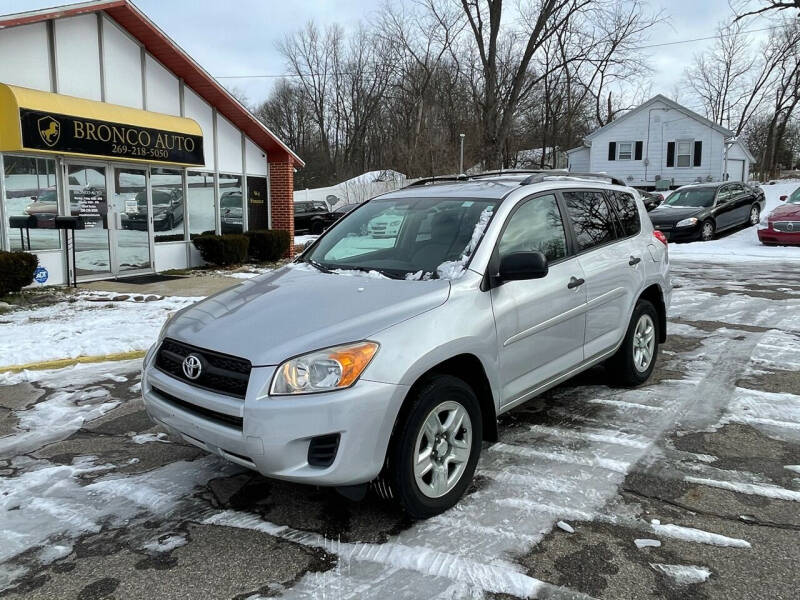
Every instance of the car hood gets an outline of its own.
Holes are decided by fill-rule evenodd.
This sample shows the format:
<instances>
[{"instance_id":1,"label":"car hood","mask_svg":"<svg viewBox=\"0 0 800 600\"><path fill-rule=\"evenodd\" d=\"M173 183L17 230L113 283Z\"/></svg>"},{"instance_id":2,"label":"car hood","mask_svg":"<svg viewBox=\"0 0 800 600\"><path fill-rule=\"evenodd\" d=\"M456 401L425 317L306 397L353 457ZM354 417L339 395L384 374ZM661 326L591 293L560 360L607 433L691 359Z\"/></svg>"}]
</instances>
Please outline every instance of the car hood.
<instances>
[{"instance_id":1,"label":"car hood","mask_svg":"<svg viewBox=\"0 0 800 600\"><path fill-rule=\"evenodd\" d=\"M165 332L166 336L196 346L248 359L255 366L276 365L293 356L330 346L365 339L381 330L441 305L448 299L450 286L447 280L411 281L323 273L304 266L286 267L250 280L210 297L183 311L170 321Z\"/></svg>"},{"instance_id":2,"label":"car hood","mask_svg":"<svg viewBox=\"0 0 800 600\"><path fill-rule=\"evenodd\" d=\"M769 216L773 220L800 220L800 204L783 204L774 209Z\"/></svg>"},{"instance_id":3,"label":"car hood","mask_svg":"<svg viewBox=\"0 0 800 600\"><path fill-rule=\"evenodd\" d=\"M661 205L648 213L653 223L673 223L683 219L698 215L704 212L707 208L689 207L673 207Z\"/></svg>"}]
</instances>

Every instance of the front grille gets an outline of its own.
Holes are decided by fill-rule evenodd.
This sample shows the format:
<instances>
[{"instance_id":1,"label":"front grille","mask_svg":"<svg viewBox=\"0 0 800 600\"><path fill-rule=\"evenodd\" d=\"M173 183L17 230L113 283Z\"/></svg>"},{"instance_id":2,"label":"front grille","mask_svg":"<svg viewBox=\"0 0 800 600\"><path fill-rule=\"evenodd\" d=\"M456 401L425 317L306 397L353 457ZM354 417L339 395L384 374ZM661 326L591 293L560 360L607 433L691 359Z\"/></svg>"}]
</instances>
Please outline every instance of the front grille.
<instances>
[{"instance_id":1,"label":"front grille","mask_svg":"<svg viewBox=\"0 0 800 600\"><path fill-rule=\"evenodd\" d=\"M328 467L334 462L338 449L340 438L340 434L336 433L312 438L309 446L307 461L309 465L319 467Z\"/></svg>"},{"instance_id":2,"label":"front grille","mask_svg":"<svg viewBox=\"0 0 800 600\"><path fill-rule=\"evenodd\" d=\"M777 231L797 233L800 233L800 221L777 221L773 223L773 229Z\"/></svg>"},{"instance_id":3,"label":"front grille","mask_svg":"<svg viewBox=\"0 0 800 600\"><path fill-rule=\"evenodd\" d=\"M161 400L165 402L192 414L229 427L233 427L239 430L243 430L243 418L223 413L190 403L153 386L153 391L158 395Z\"/></svg>"},{"instance_id":4,"label":"front grille","mask_svg":"<svg viewBox=\"0 0 800 600\"><path fill-rule=\"evenodd\" d=\"M167 338L162 343L157 355L155 365L159 370L188 384L222 394L241 398L245 397L251 369L251 362L243 359L199 348ZM185 376L183 369L183 361L190 354L197 356L201 363L201 374L197 379L193 380Z\"/></svg>"}]
</instances>

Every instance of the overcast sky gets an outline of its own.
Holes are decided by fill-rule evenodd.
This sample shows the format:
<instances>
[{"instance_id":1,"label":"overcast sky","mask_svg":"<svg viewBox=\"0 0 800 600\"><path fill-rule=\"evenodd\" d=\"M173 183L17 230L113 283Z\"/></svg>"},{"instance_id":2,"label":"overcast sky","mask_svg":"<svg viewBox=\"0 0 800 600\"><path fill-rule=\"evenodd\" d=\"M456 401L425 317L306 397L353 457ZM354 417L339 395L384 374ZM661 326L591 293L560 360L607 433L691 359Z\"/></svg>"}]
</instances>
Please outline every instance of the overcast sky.
<instances>
[{"instance_id":1,"label":"overcast sky","mask_svg":"<svg viewBox=\"0 0 800 600\"><path fill-rule=\"evenodd\" d=\"M226 0L135 0L135 4L209 72L215 76L279 74L287 71L275 46L286 33L301 28L306 21L312 19L323 25L336 22L346 27L354 25L361 19L370 19L379 3L375 0ZM652 32L650 42L654 44L712 36L717 25L732 13L728 0L648 0L652 11L662 10L667 20ZM651 64L655 70L653 92L671 95L694 53L701 51L711 42L701 41L653 48L649 50ZM227 87L236 86L245 93L252 104L265 98L275 79L221 79ZM0 13L12 13L75 2L66 0L0 0ZM764 23L754 22L748 28L764 27Z\"/></svg>"}]
</instances>

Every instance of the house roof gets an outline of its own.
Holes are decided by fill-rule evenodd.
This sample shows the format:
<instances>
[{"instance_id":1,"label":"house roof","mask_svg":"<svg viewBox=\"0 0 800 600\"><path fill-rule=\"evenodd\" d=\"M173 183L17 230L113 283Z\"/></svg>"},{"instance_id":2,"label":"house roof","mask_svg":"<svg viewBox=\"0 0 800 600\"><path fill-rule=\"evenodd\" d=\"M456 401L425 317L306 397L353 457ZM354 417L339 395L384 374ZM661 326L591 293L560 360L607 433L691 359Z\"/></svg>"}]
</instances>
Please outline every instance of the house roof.
<instances>
[{"instance_id":1,"label":"house roof","mask_svg":"<svg viewBox=\"0 0 800 600\"><path fill-rule=\"evenodd\" d=\"M566 153L569 154L577 152L577 151L586 150L588 151L591 147L586 145L582 145L568 150L567 149Z\"/></svg>"},{"instance_id":2,"label":"house roof","mask_svg":"<svg viewBox=\"0 0 800 600\"><path fill-rule=\"evenodd\" d=\"M756 162L756 158L750 151L746 145L740 139L736 139L731 145L738 145L742 150L747 157L750 163Z\"/></svg>"},{"instance_id":3,"label":"house roof","mask_svg":"<svg viewBox=\"0 0 800 600\"><path fill-rule=\"evenodd\" d=\"M0 29L89 13L104 12L144 46L148 52L187 84L195 92L215 108L221 114L247 135L251 140L268 153L270 162L291 162L298 167L302 167L304 162L230 93L157 26L129 0L94 0L77 4L8 15L0 16Z\"/></svg>"},{"instance_id":4,"label":"house roof","mask_svg":"<svg viewBox=\"0 0 800 600\"><path fill-rule=\"evenodd\" d=\"M666 105L670 108L680 112L693 119L719 132L726 138L734 137L734 133L730 130L717 124L697 113L662 95L659 94L602 127L598 128L584 138L588 141L602 132L608 130L638 113L647 109L655 103L660 102Z\"/></svg>"}]
</instances>

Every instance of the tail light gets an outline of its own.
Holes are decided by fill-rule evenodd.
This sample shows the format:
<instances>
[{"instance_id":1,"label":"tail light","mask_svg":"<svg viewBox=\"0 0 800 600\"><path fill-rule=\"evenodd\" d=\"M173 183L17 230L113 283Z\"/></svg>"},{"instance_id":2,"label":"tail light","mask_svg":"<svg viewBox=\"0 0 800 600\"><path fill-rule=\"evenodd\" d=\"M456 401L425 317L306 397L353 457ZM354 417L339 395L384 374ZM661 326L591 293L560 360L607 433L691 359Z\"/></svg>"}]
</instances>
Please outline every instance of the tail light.
<instances>
[{"instance_id":1,"label":"tail light","mask_svg":"<svg viewBox=\"0 0 800 600\"><path fill-rule=\"evenodd\" d=\"M658 230L654 230L653 235L656 239L666 246L668 245L668 242L666 237L662 232Z\"/></svg>"}]
</instances>

